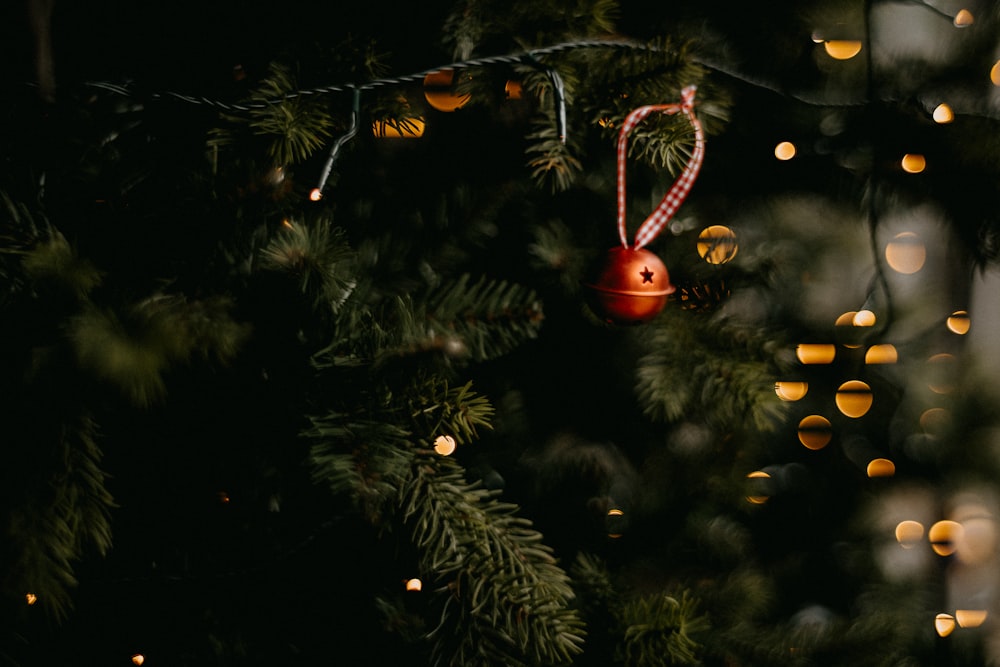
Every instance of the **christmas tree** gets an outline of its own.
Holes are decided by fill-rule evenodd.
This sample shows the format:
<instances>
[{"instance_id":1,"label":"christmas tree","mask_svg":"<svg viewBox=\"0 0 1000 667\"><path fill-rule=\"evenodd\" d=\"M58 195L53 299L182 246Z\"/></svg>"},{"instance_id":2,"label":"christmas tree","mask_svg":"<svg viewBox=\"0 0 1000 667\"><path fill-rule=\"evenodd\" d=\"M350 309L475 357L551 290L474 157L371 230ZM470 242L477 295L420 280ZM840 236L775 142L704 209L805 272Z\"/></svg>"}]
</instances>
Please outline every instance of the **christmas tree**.
<instances>
[{"instance_id":1,"label":"christmas tree","mask_svg":"<svg viewBox=\"0 0 1000 667\"><path fill-rule=\"evenodd\" d=\"M351 660L370 665L980 665L998 662L997 358L990 340L998 251L998 9L904 0L757 3L489 2L485 0L361 7L195 5L148 8L108 2L95 9L30 0L5 15L4 159L0 180L3 450L0 472L0 656L4 665L287 665Z\"/></svg>"}]
</instances>

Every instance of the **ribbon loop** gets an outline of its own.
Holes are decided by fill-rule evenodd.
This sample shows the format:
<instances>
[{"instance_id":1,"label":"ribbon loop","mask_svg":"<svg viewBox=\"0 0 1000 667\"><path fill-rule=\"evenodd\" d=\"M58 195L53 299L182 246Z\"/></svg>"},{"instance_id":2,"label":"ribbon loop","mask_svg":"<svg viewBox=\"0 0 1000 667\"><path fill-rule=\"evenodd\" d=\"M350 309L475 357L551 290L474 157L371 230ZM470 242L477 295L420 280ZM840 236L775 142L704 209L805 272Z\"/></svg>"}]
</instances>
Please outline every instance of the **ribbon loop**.
<instances>
[{"instance_id":1,"label":"ribbon loop","mask_svg":"<svg viewBox=\"0 0 1000 667\"><path fill-rule=\"evenodd\" d=\"M653 240L677 211L687 196L700 170L704 155L705 140L702 127L693 111L696 87L692 85L684 88L681 93L681 102L662 105L649 105L636 108L626 118L620 130L617 145L617 182L618 228L622 246L629 248L626 229L626 206L625 179L628 133L645 118L655 112L669 114L684 113L688 118L695 132L695 144L687 164L657 207L637 229L633 249L642 248Z\"/></svg>"}]
</instances>

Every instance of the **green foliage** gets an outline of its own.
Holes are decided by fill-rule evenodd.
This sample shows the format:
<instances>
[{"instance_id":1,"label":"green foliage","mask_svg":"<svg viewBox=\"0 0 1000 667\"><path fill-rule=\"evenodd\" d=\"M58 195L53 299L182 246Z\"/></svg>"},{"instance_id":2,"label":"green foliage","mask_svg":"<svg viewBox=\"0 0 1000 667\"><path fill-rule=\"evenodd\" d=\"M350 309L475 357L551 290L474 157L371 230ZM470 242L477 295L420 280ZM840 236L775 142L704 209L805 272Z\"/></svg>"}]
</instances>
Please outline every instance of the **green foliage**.
<instances>
[{"instance_id":1,"label":"green foliage","mask_svg":"<svg viewBox=\"0 0 1000 667\"><path fill-rule=\"evenodd\" d=\"M304 434L311 441L309 460L314 481L325 484L336 494L345 495L371 524L383 527L396 512L402 500L402 491L412 478L413 448L406 432L392 424L380 421L358 421L337 412L311 418L311 424Z\"/></svg>"},{"instance_id":2,"label":"green foliage","mask_svg":"<svg viewBox=\"0 0 1000 667\"><path fill-rule=\"evenodd\" d=\"M474 281L466 274L431 291L420 308L423 321L441 335L459 337L471 361L483 361L496 358L514 349L525 341L536 336L543 318L542 307L533 290L511 282L482 277Z\"/></svg>"},{"instance_id":3,"label":"green foliage","mask_svg":"<svg viewBox=\"0 0 1000 667\"><path fill-rule=\"evenodd\" d=\"M693 638L710 627L706 616L696 614L698 603L685 590L679 598L663 594L646 595L628 600L617 613L618 621L624 629L622 646L619 651L619 657L626 665L640 667L664 667L676 665L700 665L699 651L702 646Z\"/></svg>"},{"instance_id":4,"label":"green foliage","mask_svg":"<svg viewBox=\"0 0 1000 667\"><path fill-rule=\"evenodd\" d=\"M114 502L104 483L105 475L99 466L103 455L96 442L96 425L85 417L76 422L63 424L45 431L53 435L55 442L31 443L36 447L52 447L45 462L47 469L31 482L26 501L11 509L3 525L4 549L10 560L4 563L6 571L0 578L5 594L22 598L29 593L34 594L39 604L55 622L65 619L74 604L70 593L77 583L73 565L92 549L102 556L111 548L111 531L109 514ZM22 442L14 442L15 446L27 446Z\"/></svg>"},{"instance_id":5,"label":"green foliage","mask_svg":"<svg viewBox=\"0 0 1000 667\"><path fill-rule=\"evenodd\" d=\"M416 398L410 400L410 411L416 432L428 439L433 439L436 435L443 434L453 436L458 444L467 444L477 437L477 428L491 428L490 419L495 411L487 398L474 392L470 381L459 387L449 387L448 381L434 376L413 390Z\"/></svg>"},{"instance_id":6,"label":"green foliage","mask_svg":"<svg viewBox=\"0 0 1000 667\"><path fill-rule=\"evenodd\" d=\"M179 295L156 295L134 304L121 315L110 309L91 305L72 318L69 324L69 336L79 367L116 386L134 405L145 407L164 398L166 392L165 373L175 365L189 362L196 358L226 363L232 360L249 334L248 326L234 320L229 313L232 305L226 298L219 298L191 301Z\"/></svg>"},{"instance_id":7,"label":"green foliage","mask_svg":"<svg viewBox=\"0 0 1000 667\"><path fill-rule=\"evenodd\" d=\"M569 580L528 520L516 516L516 506L498 501L493 494L465 481L461 467L450 458L424 455L416 463L416 472L405 491L402 520L412 528L414 542L421 550L421 569L439 582L440 622L430 635L434 640L435 664L468 665L510 665L563 664L582 651L583 629L581 620L569 604L574 597Z\"/></svg>"},{"instance_id":8,"label":"green foliage","mask_svg":"<svg viewBox=\"0 0 1000 667\"><path fill-rule=\"evenodd\" d=\"M636 372L637 395L645 413L655 420L670 422L698 417L724 429L745 425L760 431L773 430L780 422L786 408L774 392L774 383L765 379L772 376L767 335L741 324L690 311L675 311L668 308L653 325L644 342L649 350L639 361Z\"/></svg>"},{"instance_id":9,"label":"green foliage","mask_svg":"<svg viewBox=\"0 0 1000 667\"><path fill-rule=\"evenodd\" d=\"M301 291L317 310L326 309L336 312L351 294L356 284L353 250L347 243L342 229L332 227L329 221L321 220L311 223L286 221L262 252L260 265L262 269L285 273L293 278Z\"/></svg>"},{"instance_id":10,"label":"green foliage","mask_svg":"<svg viewBox=\"0 0 1000 667\"><path fill-rule=\"evenodd\" d=\"M83 300L102 280L101 272L89 261L80 257L58 230L54 230L48 239L40 242L29 250L25 251L22 257L22 266L25 279L35 284L37 289L48 290L56 294L69 294L76 300Z\"/></svg>"},{"instance_id":11,"label":"green foliage","mask_svg":"<svg viewBox=\"0 0 1000 667\"><path fill-rule=\"evenodd\" d=\"M246 100L251 108L247 111L239 114L223 114L223 120L230 126L214 129L210 138L208 146L223 147L237 144L242 128L265 140L265 151L273 167L284 167L305 161L322 148L333 135L334 121L325 104L319 99L292 95L297 89L296 80L288 68L278 64L272 64L267 74Z\"/></svg>"}]
</instances>

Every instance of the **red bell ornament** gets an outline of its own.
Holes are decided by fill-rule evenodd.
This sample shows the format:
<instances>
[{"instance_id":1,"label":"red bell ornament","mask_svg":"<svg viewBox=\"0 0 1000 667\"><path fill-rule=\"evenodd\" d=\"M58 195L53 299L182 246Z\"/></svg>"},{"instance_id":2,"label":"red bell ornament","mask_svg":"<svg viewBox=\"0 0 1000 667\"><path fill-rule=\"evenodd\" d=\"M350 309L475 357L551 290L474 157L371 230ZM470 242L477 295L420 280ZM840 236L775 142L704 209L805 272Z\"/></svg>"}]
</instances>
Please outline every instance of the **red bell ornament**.
<instances>
[{"instance_id":1,"label":"red bell ornament","mask_svg":"<svg viewBox=\"0 0 1000 667\"><path fill-rule=\"evenodd\" d=\"M693 111L695 86L683 88L681 103L643 106L631 111L620 128L617 145L617 162L618 228L621 246L609 250L604 263L587 286L590 306L598 315L615 324L635 324L649 321L662 311L670 294L675 291L666 266L654 253L644 249L661 231L683 202L697 177L704 155L704 137L702 128ZM694 130L695 142L689 162L657 207L638 228L634 242L629 244L626 231L625 192L625 181L628 133L643 119L655 111L670 114L682 112L687 116Z\"/></svg>"},{"instance_id":2,"label":"red bell ornament","mask_svg":"<svg viewBox=\"0 0 1000 667\"><path fill-rule=\"evenodd\" d=\"M591 309L613 324L636 324L648 321L662 311L670 294L676 290L671 283L667 268L657 255L647 250L618 246L610 249L593 283L588 284Z\"/></svg>"}]
</instances>

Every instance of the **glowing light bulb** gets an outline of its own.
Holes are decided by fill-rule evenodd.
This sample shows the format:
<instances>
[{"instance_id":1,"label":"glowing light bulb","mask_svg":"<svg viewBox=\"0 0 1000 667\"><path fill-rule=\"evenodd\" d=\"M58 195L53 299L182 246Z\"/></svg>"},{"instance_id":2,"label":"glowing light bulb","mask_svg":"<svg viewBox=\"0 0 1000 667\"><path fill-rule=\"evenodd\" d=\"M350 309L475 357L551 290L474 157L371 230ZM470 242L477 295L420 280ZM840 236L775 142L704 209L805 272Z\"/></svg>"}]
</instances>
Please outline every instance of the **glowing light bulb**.
<instances>
[{"instance_id":1,"label":"glowing light bulb","mask_svg":"<svg viewBox=\"0 0 1000 667\"><path fill-rule=\"evenodd\" d=\"M967 311L955 311L947 320L946 327L954 333L961 335L968 333L970 326L970 320Z\"/></svg>"},{"instance_id":2,"label":"glowing light bulb","mask_svg":"<svg viewBox=\"0 0 1000 667\"><path fill-rule=\"evenodd\" d=\"M418 578L412 578L405 581L405 590L413 592L420 591L422 588L422 581Z\"/></svg>"},{"instance_id":3,"label":"glowing light bulb","mask_svg":"<svg viewBox=\"0 0 1000 667\"><path fill-rule=\"evenodd\" d=\"M838 409L846 416L854 418L860 417L867 413L873 402L872 391L867 383L856 380L844 382L838 389L835 398Z\"/></svg>"},{"instance_id":4,"label":"glowing light bulb","mask_svg":"<svg viewBox=\"0 0 1000 667\"><path fill-rule=\"evenodd\" d=\"M961 609L955 611L955 619L960 627L966 628L979 627L986 619L988 615L988 611L983 609L971 610Z\"/></svg>"},{"instance_id":5,"label":"glowing light bulb","mask_svg":"<svg viewBox=\"0 0 1000 667\"><path fill-rule=\"evenodd\" d=\"M807 448L811 450L819 450L823 448L829 443L832 438L832 426L829 420L819 415L810 415L801 420L798 427L798 434L800 442Z\"/></svg>"},{"instance_id":6,"label":"glowing light bulb","mask_svg":"<svg viewBox=\"0 0 1000 667\"><path fill-rule=\"evenodd\" d=\"M808 390L808 383L803 381L779 381L775 383L775 391L780 400L791 402L799 400L807 394Z\"/></svg>"},{"instance_id":7,"label":"glowing light bulb","mask_svg":"<svg viewBox=\"0 0 1000 667\"><path fill-rule=\"evenodd\" d=\"M847 60L857 55L862 50L862 43L858 40L828 40L824 42L824 47L828 55L837 60Z\"/></svg>"},{"instance_id":8,"label":"glowing light bulb","mask_svg":"<svg viewBox=\"0 0 1000 667\"><path fill-rule=\"evenodd\" d=\"M34 605L37 601L37 597L34 593L28 592L25 596L25 600L27 605Z\"/></svg>"},{"instance_id":9,"label":"glowing light bulb","mask_svg":"<svg viewBox=\"0 0 1000 667\"><path fill-rule=\"evenodd\" d=\"M940 124L944 124L952 122L954 118L954 113L950 106L946 103L942 103L937 106L932 113L932 117L934 121Z\"/></svg>"},{"instance_id":10,"label":"glowing light bulb","mask_svg":"<svg viewBox=\"0 0 1000 667\"><path fill-rule=\"evenodd\" d=\"M783 161L792 159L796 153L796 147L792 142L786 141L782 141L775 146L774 153L776 158Z\"/></svg>"},{"instance_id":11,"label":"glowing light bulb","mask_svg":"<svg viewBox=\"0 0 1000 667\"><path fill-rule=\"evenodd\" d=\"M966 27L974 23L974 17L970 11L963 8L956 15L953 22L956 27Z\"/></svg>"},{"instance_id":12,"label":"glowing light bulb","mask_svg":"<svg viewBox=\"0 0 1000 667\"><path fill-rule=\"evenodd\" d=\"M728 227L721 225L713 225L704 229L699 235L697 242L697 251L704 260L710 264L725 264L735 257L738 249L735 232Z\"/></svg>"},{"instance_id":13,"label":"glowing light bulb","mask_svg":"<svg viewBox=\"0 0 1000 667\"><path fill-rule=\"evenodd\" d=\"M941 520L932 525L928 533L928 538L935 553L941 556L948 556L952 554L956 551L956 544L960 540L963 528L959 523L949 520Z\"/></svg>"},{"instance_id":14,"label":"glowing light bulb","mask_svg":"<svg viewBox=\"0 0 1000 667\"><path fill-rule=\"evenodd\" d=\"M453 453L456 448L456 441L451 435L439 435L434 442L434 448L436 453L443 456L447 456Z\"/></svg>"},{"instance_id":15,"label":"glowing light bulb","mask_svg":"<svg viewBox=\"0 0 1000 667\"><path fill-rule=\"evenodd\" d=\"M416 117L399 120L395 122L390 122L386 120L377 120L373 122L372 127L373 135L380 138L398 138L409 139L422 137L426 127L425 122L422 118Z\"/></svg>"},{"instance_id":16,"label":"glowing light bulb","mask_svg":"<svg viewBox=\"0 0 1000 667\"><path fill-rule=\"evenodd\" d=\"M857 311L852 320L853 326L862 327L869 327L874 325L876 321L876 314L869 310Z\"/></svg>"},{"instance_id":17,"label":"glowing light bulb","mask_svg":"<svg viewBox=\"0 0 1000 667\"><path fill-rule=\"evenodd\" d=\"M145 660L144 655L138 653L131 656L131 660L133 664L138 666L143 664Z\"/></svg>"},{"instance_id":18,"label":"glowing light bulb","mask_svg":"<svg viewBox=\"0 0 1000 667\"><path fill-rule=\"evenodd\" d=\"M952 615L945 613L938 613L935 618L935 627L936 631L940 637L947 637L952 633L956 625L954 617Z\"/></svg>"},{"instance_id":19,"label":"glowing light bulb","mask_svg":"<svg viewBox=\"0 0 1000 667\"><path fill-rule=\"evenodd\" d=\"M919 154L912 154L906 153L901 160L901 166L904 171L908 173L920 173L924 171L926 167L926 160L924 156Z\"/></svg>"},{"instance_id":20,"label":"glowing light bulb","mask_svg":"<svg viewBox=\"0 0 1000 667\"><path fill-rule=\"evenodd\" d=\"M321 200L323 196L321 191L318 187L314 188L310 191L309 197L310 201L317 201Z\"/></svg>"},{"instance_id":21,"label":"glowing light bulb","mask_svg":"<svg viewBox=\"0 0 1000 667\"><path fill-rule=\"evenodd\" d=\"M836 353L836 346L832 344L826 344L807 343L803 344L799 344L796 349L796 354L801 363L806 364L828 364L833 361Z\"/></svg>"},{"instance_id":22,"label":"glowing light bulb","mask_svg":"<svg viewBox=\"0 0 1000 667\"><path fill-rule=\"evenodd\" d=\"M915 273L923 267L926 259L926 247L918 235L912 232L903 232L896 235L893 240L888 243L885 252L887 262L892 269L903 274L910 274Z\"/></svg>"},{"instance_id":23,"label":"glowing light bulb","mask_svg":"<svg viewBox=\"0 0 1000 667\"><path fill-rule=\"evenodd\" d=\"M885 477L892 477L895 473L895 465L891 460L883 458L876 458L869 462L866 470L868 478Z\"/></svg>"},{"instance_id":24,"label":"glowing light bulb","mask_svg":"<svg viewBox=\"0 0 1000 667\"><path fill-rule=\"evenodd\" d=\"M464 106L469 100L471 95L467 93L459 93L455 91L456 74L453 69L447 68L427 74L424 79L424 94L427 101L433 108L445 112L452 112Z\"/></svg>"},{"instance_id":25,"label":"glowing light bulb","mask_svg":"<svg viewBox=\"0 0 1000 667\"><path fill-rule=\"evenodd\" d=\"M898 353L894 345L890 344L874 344L867 349L865 356L865 364L890 364L897 363L898 359Z\"/></svg>"},{"instance_id":26,"label":"glowing light bulb","mask_svg":"<svg viewBox=\"0 0 1000 667\"><path fill-rule=\"evenodd\" d=\"M914 547L923 539L924 531L924 526L920 522L912 520L905 520L896 525L895 532L895 536L900 545L904 548L909 549Z\"/></svg>"}]
</instances>

